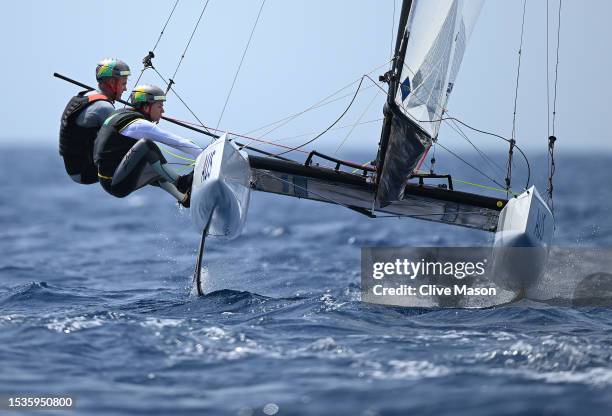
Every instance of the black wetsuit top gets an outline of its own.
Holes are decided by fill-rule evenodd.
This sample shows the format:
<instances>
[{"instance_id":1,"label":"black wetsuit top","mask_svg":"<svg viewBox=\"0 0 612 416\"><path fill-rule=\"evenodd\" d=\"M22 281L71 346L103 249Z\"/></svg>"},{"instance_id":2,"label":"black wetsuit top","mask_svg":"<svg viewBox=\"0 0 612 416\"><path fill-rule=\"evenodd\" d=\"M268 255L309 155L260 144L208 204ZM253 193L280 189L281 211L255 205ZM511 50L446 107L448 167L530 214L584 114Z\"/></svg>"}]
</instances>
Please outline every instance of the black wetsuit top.
<instances>
[{"instance_id":1,"label":"black wetsuit top","mask_svg":"<svg viewBox=\"0 0 612 416\"><path fill-rule=\"evenodd\" d=\"M95 142L94 153L94 160L98 170L98 174L100 178L112 178L116 169L126 154L137 142L137 140L121 134L121 130L131 123L136 120L145 118L142 114L131 109L122 109L114 112L108 117L99 131Z\"/></svg>"}]
</instances>

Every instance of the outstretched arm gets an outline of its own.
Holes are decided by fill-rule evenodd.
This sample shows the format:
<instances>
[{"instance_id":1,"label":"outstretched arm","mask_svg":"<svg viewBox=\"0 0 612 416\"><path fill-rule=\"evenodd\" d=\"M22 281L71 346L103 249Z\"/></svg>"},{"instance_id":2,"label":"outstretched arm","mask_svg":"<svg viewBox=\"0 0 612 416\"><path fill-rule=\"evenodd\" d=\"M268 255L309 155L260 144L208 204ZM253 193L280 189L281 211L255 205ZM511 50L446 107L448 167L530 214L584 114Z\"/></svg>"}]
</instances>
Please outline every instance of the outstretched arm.
<instances>
[{"instance_id":1,"label":"outstretched arm","mask_svg":"<svg viewBox=\"0 0 612 416\"><path fill-rule=\"evenodd\" d=\"M137 120L122 130L122 134L138 140L144 138L167 145L192 156L196 157L201 153L203 149L194 143L173 133L160 128L158 125L145 120Z\"/></svg>"}]
</instances>

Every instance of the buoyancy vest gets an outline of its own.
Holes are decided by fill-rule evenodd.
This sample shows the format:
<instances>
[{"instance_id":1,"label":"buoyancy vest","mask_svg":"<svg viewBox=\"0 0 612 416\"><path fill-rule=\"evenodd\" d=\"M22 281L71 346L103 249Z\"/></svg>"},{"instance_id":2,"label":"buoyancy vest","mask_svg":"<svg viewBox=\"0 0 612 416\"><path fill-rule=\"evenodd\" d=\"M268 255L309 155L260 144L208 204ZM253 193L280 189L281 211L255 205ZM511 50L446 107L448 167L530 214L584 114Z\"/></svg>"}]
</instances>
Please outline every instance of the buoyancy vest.
<instances>
[{"instance_id":1,"label":"buoyancy vest","mask_svg":"<svg viewBox=\"0 0 612 416\"><path fill-rule=\"evenodd\" d=\"M120 133L123 129L136 120L146 118L140 113L131 109L120 109L112 113L105 121L99 131L95 142L94 155L94 161L97 166L97 175L103 179L110 179L123 158L133 145L137 143L137 140Z\"/></svg>"},{"instance_id":2,"label":"buoyancy vest","mask_svg":"<svg viewBox=\"0 0 612 416\"><path fill-rule=\"evenodd\" d=\"M94 143L98 133L99 127L84 127L76 125L76 120L79 114L83 111L90 105L98 101L107 101L113 103L106 95L100 94L84 95L89 91L83 91L70 99L62 115L59 136L59 153L63 157L66 170L69 175L81 175L80 183L87 184L91 184L98 181L97 170L93 160L93 155Z\"/></svg>"}]
</instances>

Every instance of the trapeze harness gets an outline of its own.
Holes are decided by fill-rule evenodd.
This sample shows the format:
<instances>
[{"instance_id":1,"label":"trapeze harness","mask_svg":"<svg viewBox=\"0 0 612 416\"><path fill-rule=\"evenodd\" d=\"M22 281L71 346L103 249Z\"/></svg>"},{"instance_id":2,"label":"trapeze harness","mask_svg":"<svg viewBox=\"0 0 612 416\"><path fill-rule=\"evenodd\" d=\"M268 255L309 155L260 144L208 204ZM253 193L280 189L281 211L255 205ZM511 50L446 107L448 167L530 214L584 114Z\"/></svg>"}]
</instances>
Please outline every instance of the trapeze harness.
<instances>
[{"instance_id":1,"label":"trapeze harness","mask_svg":"<svg viewBox=\"0 0 612 416\"><path fill-rule=\"evenodd\" d=\"M83 91L70 99L62 115L61 120L59 140L59 152L64 161L66 172L76 181L83 184L92 184L98 182L98 178L97 169L94 163L93 157L94 145L100 126L90 127L79 126L76 122L77 117L91 105L96 102L101 101L106 101L112 104L112 102L106 95L99 93L86 96L85 94L90 91Z\"/></svg>"}]
</instances>

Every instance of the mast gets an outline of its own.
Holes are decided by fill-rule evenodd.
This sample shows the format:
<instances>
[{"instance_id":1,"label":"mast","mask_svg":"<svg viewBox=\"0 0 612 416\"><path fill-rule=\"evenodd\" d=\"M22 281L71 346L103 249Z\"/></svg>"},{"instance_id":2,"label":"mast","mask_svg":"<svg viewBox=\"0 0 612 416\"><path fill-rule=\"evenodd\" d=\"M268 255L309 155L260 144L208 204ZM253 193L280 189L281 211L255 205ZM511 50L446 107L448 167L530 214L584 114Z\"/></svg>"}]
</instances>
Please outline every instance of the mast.
<instances>
[{"instance_id":1,"label":"mast","mask_svg":"<svg viewBox=\"0 0 612 416\"><path fill-rule=\"evenodd\" d=\"M399 84L399 78L403 64L408 40L409 36L409 32L407 30L407 23L413 1L411 0L404 0L402 6L398 28L398 32L396 36L396 43L394 53L393 62L389 79L389 89L387 99L387 103L392 103Z\"/></svg>"},{"instance_id":2,"label":"mast","mask_svg":"<svg viewBox=\"0 0 612 416\"><path fill-rule=\"evenodd\" d=\"M383 110L384 118L376 163L376 180L375 207L379 208L403 198L406 183L417 168L438 135L440 124L462 60L467 42L482 5L482 0L403 0L392 68L381 79L389 84L388 96Z\"/></svg>"},{"instance_id":3,"label":"mast","mask_svg":"<svg viewBox=\"0 0 612 416\"><path fill-rule=\"evenodd\" d=\"M422 140L416 137L409 141L415 143L405 143L408 152L399 148L396 143L390 143L393 132L397 136L398 130L405 130L396 124L402 119L401 125L413 124L399 109L395 100L400 84L400 79L410 36L408 25L413 5L419 0L403 0L394 53L392 69L383 76L383 80L387 81L389 85L387 100L383 110L384 118L376 163L377 172L376 177L375 205L380 208L391 201L401 199L402 188L405 181L418 161L425 148L420 149ZM410 135L406 132L401 132L402 140L396 139L392 142L402 141ZM398 171L397 166L400 160L404 160L404 169ZM395 161L389 160L391 156ZM405 168L407 164L409 169Z\"/></svg>"},{"instance_id":4,"label":"mast","mask_svg":"<svg viewBox=\"0 0 612 416\"><path fill-rule=\"evenodd\" d=\"M396 41L392 63L392 68L382 78L387 81L389 86L386 105L384 109L384 117L376 163L377 170L376 181L376 187L378 188L380 177L384 163L388 143L391 129L391 120L392 116L387 107L394 105L394 100L399 84L399 78L403 64L409 35L407 28L408 19L413 1L411 0L403 0L398 27L398 31L396 37Z\"/></svg>"}]
</instances>

